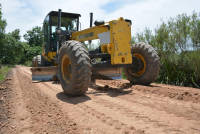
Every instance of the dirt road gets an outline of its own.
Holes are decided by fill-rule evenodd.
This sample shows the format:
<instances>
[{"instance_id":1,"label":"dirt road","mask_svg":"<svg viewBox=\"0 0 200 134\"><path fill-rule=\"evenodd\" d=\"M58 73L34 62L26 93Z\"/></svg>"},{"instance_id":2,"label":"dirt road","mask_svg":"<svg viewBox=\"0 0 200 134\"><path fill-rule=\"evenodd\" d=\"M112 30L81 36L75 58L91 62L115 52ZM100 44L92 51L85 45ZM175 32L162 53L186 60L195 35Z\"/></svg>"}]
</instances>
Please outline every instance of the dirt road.
<instances>
[{"instance_id":1,"label":"dirt road","mask_svg":"<svg viewBox=\"0 0 200 134\"><path fill-rule=\"evenodd\" d=\"M69 97L64 94L59 82L32 82L30 68L21 66L16 66L10 73L0 91L0 122L0 133L64 133L95 133L99 134L103 133L116 134L126 133L143 134L160 134L164 133L171 134L200 134L200 90L198 89L157 84L153 84L150 86L131 85L127 80L96 80L91 83L86 95L81 97Z\"/></svg>"}]
</instances>

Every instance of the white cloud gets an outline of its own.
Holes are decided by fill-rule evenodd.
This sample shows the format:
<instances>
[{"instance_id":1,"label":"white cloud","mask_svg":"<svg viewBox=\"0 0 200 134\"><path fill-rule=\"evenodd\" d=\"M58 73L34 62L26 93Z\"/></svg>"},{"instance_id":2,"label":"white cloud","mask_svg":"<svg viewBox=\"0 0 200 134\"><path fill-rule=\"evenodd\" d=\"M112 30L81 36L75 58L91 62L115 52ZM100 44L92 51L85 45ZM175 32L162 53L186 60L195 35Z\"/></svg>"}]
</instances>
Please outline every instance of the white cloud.
<instances>
[{"instance_id":1,"label":"white cloud","mask_svg":"<svg viewBox=\"0 0 200 134\"><path fill-rule=\"evenodd\" d=\"M179 14L185 13L189 15L191 15L194 10L197 12L200 12L200 7L199 9L200 1L198 0L143 0L143 1L127 5L120 9L106 16L106 19L117 17L117 15L119 16L123 16L124 18L128 18L132 20L133 25L132 26L132 35L135 34L138 29L141 31L144 30L145 27L148 27L153 30L160 22L160 20L162 17L165 21L168 18L177 16Z\"/></svg>"},{"instance_id":2,"label":"white cloud","mask_svg":"<svg viewBox=\"0 0 200 134\"><path fill-rule=\"evenodd\" d=\"M92 12L94 13L94 19L101 19L107 21L119 18L119 17L123 17L127 19L131 19L133 24L132 27L132 36L136 33L137 29L143 30L146 26L152 29L156 27L156 25L160 23L160 19L162 18L165 20L170 17L174 17L179 14L186 13L189 15L192 14L192 11L200 12L200 7L199 9L200 1L198 0L147 0L137 1L125 0L126 4L119 9L113 12L109 13L101 8L103 6L109 3L114 1L112 0L101 0L103 1L95 0L27 0L29 1L23 0L1 0L3 16L3 18L7 20L7 24L6 32L10 32L16 29L20 29L22 37L26 32L26 30L30 30L35 26L41 26L46 14L53 10L56 11L60 8L64 12L80 13L82 17L80 19L82 25L82 29L89 28L89 13Z\"/></svg>"}]
</instances>

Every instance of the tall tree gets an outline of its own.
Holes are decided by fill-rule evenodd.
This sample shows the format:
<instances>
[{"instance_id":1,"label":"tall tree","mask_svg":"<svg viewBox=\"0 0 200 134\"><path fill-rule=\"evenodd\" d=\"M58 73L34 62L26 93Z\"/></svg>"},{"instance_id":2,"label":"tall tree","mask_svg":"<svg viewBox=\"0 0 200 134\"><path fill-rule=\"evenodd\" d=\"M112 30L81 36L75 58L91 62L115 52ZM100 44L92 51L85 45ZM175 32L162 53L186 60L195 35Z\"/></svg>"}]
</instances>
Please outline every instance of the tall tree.
<instances>
[{"instance_id":1,"label":"tall tree","mask_svg":"<svg viewBox=\"0 0 200 134\"><path fill-rule=\"evenodd\" d=\"M6 26L7 25L6 20L2 19L1 5L0 3L0 42L3 38L2 34L3 36L5 34L5 30Z\"/></svg>"},{"instance_id":2,"label":"tall tree","mask_svg":"<svg viewBox=\"0 0 200 134\"><path fill-rule=\"evenodd\" d=\"M3 56L3 52L2 47L4 43L5 39L5 32L6 24L7 26L6 20L2 19L1 5L0 3L0 63Z\"/></svg>"},{"instance_id":3,"label":"tall tree","mask_svg":"<svg viewBox=\"0 0 200 134\"><path fill-rule=\"evenodd\" d=\"M20 63L24 64L23 63L27 61L31 61L33 57L42 53L43 36L42 28L38 26L36 26L31 29L32 30L27 30L26 34L23 35L25 36L23 36L27 43L27 44L24 43L23 48L24 54L23 52L22 58L20 62Z\"/></svg>"},{"instance_id":4,"label":"tall tree","mask_svg":"<svg viewBox=\"0 0 200 134\"><path fill-rule=\"evenodd\" d=\"M26 41L27 41L28 45L32 47L35 46L42 46L43 42L43 37L42 28L38 26L36 26L31 29L33 30L27 30L27 33L23 36Z\"/></svg>"},{"instance_id":5,"label":"tall tree","mask_svg":"<svg viewBox=\"0 0 200 134\"><path fill-rule=\"evenodd\" d=\"M2 50L2 55L3 53L2 59L2 63L5 64L18 64L20 60L23 53L23 45L21 41L20 40L20 31L21 30L17 29L12 32L5 35L5 38L4 43L1 48Z\"/></svg>"}]
</instances>

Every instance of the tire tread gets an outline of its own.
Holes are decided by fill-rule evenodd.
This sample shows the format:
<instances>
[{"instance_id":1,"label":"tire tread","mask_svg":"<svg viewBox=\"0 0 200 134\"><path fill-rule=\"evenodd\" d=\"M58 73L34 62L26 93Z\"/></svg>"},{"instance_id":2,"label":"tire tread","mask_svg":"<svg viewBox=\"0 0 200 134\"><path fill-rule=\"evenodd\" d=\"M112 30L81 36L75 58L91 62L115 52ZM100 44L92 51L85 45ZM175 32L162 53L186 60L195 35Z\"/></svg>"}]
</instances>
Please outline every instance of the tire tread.
<instances>
[{"instance_id":1,"label":"tire tread","mask_svg":"<svg viewBox=\"0 0 200 134\"><path fill-rule=\"evenodd\" d=\"M160 67L159 57L157 53L153 47L148 44L144 43L137 43L132 46L131 49L132 54L137 53L144 55L145 60L146 64L146 69L143 75L138 77L135 76L130 74L127 68L124 68L124 72L127 78L132 84L147 85L148 85L155 81L158 75L159 75Z\"/></svg>"},{"instance_id":2,"label":"tire tread","mask_svg":"<svg viewBox=\"0 0 200 134\"><path fill-rule=\"evenodd\" d=\"M65 81L61 80L61 84L64 91L67 95L74 96L84 95L88 89L88 87L91 81L91 68L90 59L88 53L83 44L77 41L67 41L63 43L61 49L60 48L59 63L59 78L61 78L62 80L60 65L61 67L61 58L62 54L61 54L64 50L68 52L67 54L71 56L68 57L70 57L71 63L73 67L74 75L72 72L72 79L70 83L66 87L66 85Z\"/></svg>"}]
</instances>

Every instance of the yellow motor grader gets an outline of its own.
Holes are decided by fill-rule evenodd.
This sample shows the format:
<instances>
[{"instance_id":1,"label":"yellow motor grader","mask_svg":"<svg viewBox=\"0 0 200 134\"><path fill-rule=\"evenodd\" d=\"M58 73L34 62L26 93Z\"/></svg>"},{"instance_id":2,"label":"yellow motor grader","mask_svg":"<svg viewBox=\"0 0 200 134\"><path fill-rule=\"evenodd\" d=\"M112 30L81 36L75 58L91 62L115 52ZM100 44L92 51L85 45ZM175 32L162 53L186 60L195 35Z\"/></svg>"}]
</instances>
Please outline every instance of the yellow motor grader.
<instances>
[{"instance_id":1,"label":"yellow motor grader","mask_svg":"<svg viewBox=\"0 0 200 134\"><path fill-rule=\"evenodd\" d=\"M43 23L44 41L42 52L42 54L35 57L33 57L31 70L32 72L32 81L40 81L59 80L65 93L72 96L83 95L85 94L91 81L91 74L99 74L111 77L119 78L122 73L122 67L127 78L132 84L149 85L156 79L159 74L160 64L158 55L154 48L148 44L142 43L138 43L131 46L131 20L125 19L121 17L116 20L106 22L102 21L94 21L95 26L92 26L93 20L93 14L90 12L90 28L82 30L79 27L79 20L80 14L61 12L61 8L57 11L52 11L48 13ZM87 50L83 43L85 41L89 41L90 44L93 39L100 39L100 46L93 50ZM97 58L102 60L97 62Z\"/></svg>"}]
</instances>

